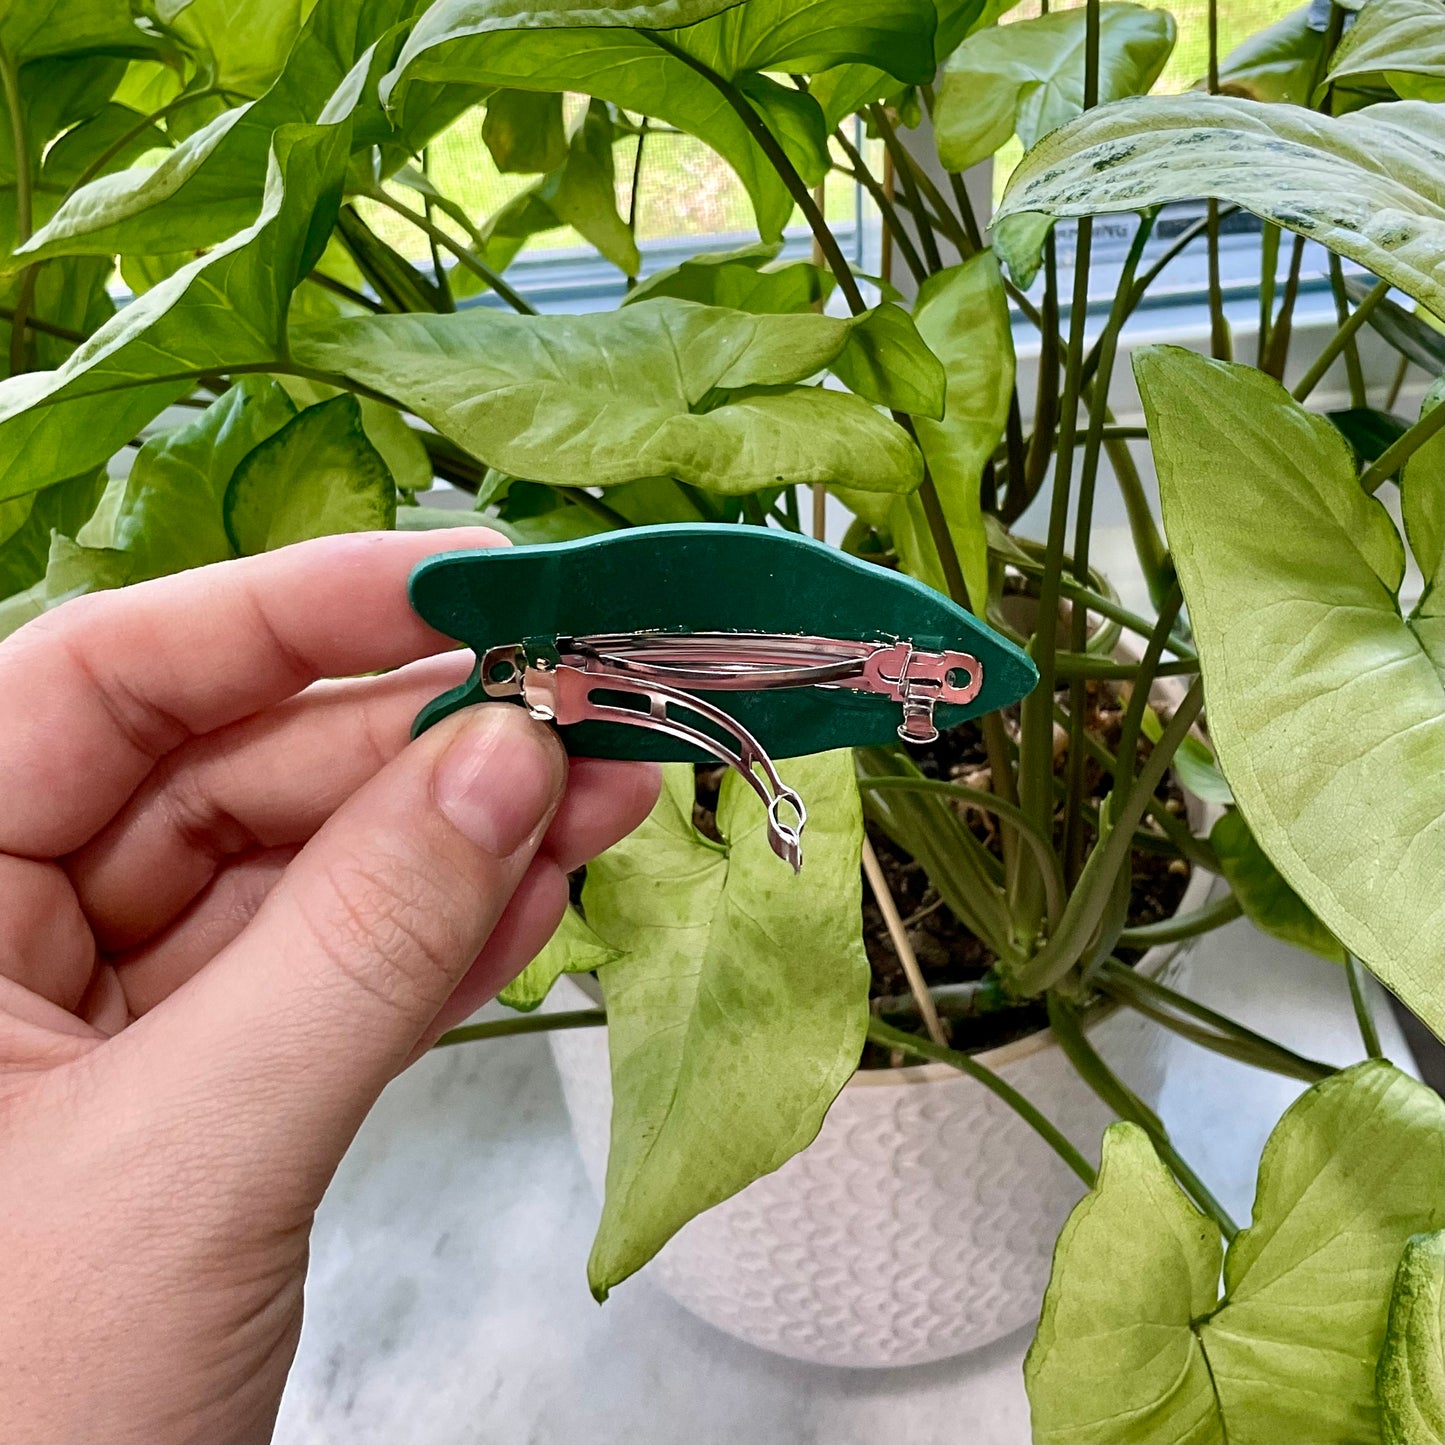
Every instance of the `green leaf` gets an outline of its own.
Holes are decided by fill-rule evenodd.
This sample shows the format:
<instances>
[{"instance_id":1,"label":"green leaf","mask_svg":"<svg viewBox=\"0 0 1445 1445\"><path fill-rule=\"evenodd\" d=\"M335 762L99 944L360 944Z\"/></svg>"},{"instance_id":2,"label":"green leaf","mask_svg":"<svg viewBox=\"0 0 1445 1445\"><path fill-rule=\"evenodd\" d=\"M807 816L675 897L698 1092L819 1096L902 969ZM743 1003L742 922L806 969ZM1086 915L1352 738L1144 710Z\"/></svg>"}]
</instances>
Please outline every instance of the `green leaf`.
<instances>
[{"instance_id":1,"label":"green leaf","mask_svg":"<svg viewBox=\"0 0 1445 1445\"><path fill-rule=\"evenodd\" d=\"M392 104L419 80L545 91L577 91L679 127L709 144L733 167L751 197L764 240L776 240L792 212L792 201L776 172L725 99L685 61L652 38L653 30L732 82L750 77L747 87L770 123L788 122L778 135L795 162L815 147L824 122L813 101L761 82L761 70L800 71L862 59L907 71L906 79L925 79L932 68L932 6L925 0L753 0L735 9L716 0L681 0L611 9L554 4L525 10L500 0L443 0L429 9L410 34L393 71L382 82L382 99Z\"/></svg>"},{"instance_id":2,"label":"green leaf","mask_svg":"<svg viewBox=\"0 0 1445 1445\"><path fill-rule=\"evenodd\" d=\"M232 558L235 553L223 519L223 500L235 470L252 450L285 426L297 412L283 388L267 377L249 376L241 379L189 424L151 438L138 453L121 494L106 543L109 551L126 559L129 581L143 580ZM101 569L104 576L114 575L114 557ZM67 567L76 568L80 559L67 556Z\"/></svg>"},{"instance_id":3,"label":"green leaf","mask_svg":"<svg viewBox=\"0 0 1445 1445\"><path fill-rule=\"evenodd\" d=\"M368 440L381 456L394 480L397 492L420 493L429 490L435 480L431 462L419 432L408 424L396 408L369 397L357 397L363 426ZM307 378L286 375L276 378L300 409L342 394L339 388Z\"/></svg>"},{"instance_id":4,"label":"green leaf","mask_svg":"<svg viewBox=\"0 0 1445 1445\"><path fill-rule=\"evenodd\" d=\"M1399 610L1397 595L1405 567L1402 543L1382 504L1359 488L1348 446L1329 422L1300 408L1275 381L1250 368L1210 361L1172 347L1138 351L1134 362L1157 464L1165 525L1208 683L1210 733L1236 799L1263 851L1326 927L1438 1033L1445 1027L1441 956L1445 956L1445 799L1439 786L1439 761L1445 742L1445 699L1440 678Z\"/></svg>"},{"instance_id":5,"label":"green leaf","mask_svg":"<svg viewBox=\"0 0 1445 1445\"><path fill-rule=\"evenodd\" d=\"M583 973L592 972L617 960L622 954L602 941L575 908L568 906L557 930L546 946L498 996L498 1001L507 1007L524 1012L535 1010L545 999L558 978L565 973Z\"/></svg>"},{"instance_id":6,"label":"green leaf","mask_svg":"<svg viewBox=\"0 0 1445 1445\"><path fill-rule=\"evenodd\" d=\"M1324 46L1324 32L1309 25L1311 6L1307 4L1246 39L1222 60L1219 67L1219 93L1271 103L1310 104L1310 90Z\"/></svg>"},{"instance_id":7,"label":"green leaf","mask_svg":"<svg viewBox=\"0 0 1445 1445\"><path fill-rule=\"evenodd\" d=\"M464 27L451 34L440 34L425 47L415 48L432 29L425 23L454 7L435 4L412 34L402 65L388 80L398 87L388 92L395 97L417 82L461 83L469 80L480 86L584 93L683 129L711 146L737 173L752 200L764 238L777 239L791 212L793 201L742 122L715 90L704 84L685 62L663 50L643 33L630 30L527 29L470 31Z\"/></svg>"},{"instance_id":8,"label":"green leaf","mask_svg":"<svg viewBox=\"0 0 1445 1445\"><path fill-rule=\"evenodd\" d=\"M1382 1352L1376 1374L1376 1392L1380 1407L1384 1445L1438 1445L1445 1436L1445 1346L1442 1342L1442 1304L1445 1298L1445 1232L1415 1235L1407 1244L1395 1278Z\"/></svg>"},{"instance_id":9,"label":"green leaf","mask_svg":"<svg viewBox=\"0 0 1445 1445\"><path fill-rule=\"evenodd\" d=\"M1345 950L1279 873L1256 842L1242 814L1232 808L1220 816L1210 831L1210 843L1220 862L1225 877L1248 918L1267 933L1342 965L1346 960Z\"/></svg>"},{"instance_id":10,"label":"green leaf","mask_svg":"<svg viewBox=\"0 0 1445 1445\"><path fill-rule=\"evenodd\" d=\"M7 598L43 579L47 566L52 532L74 535L91 515L105 488L104 474L98 470L49 487L43 491L0 503L0 598Z\"/></svg>"},{"instance_id":11,"label":"green leaf","mask_svg":"<svg viewBox=\"0 0 1445 1445\"><path fill-rule=\"evenodd\" d=\"M395 526L397 531L428 531L484 525L496 526L499 531L504 531L493 518L486 518L480 521L474 511L417 504L419 505L398 505Z\"/></svg>"},{"instance_id":12,"label":"green leaf","mask_svg":"<svg viewBox=\"0 0 1445 1445\"><path fill-rule=\"evenodd\" d=\"M982 30L964 40L946 64L934 118L939 157L946 169L961 172L991 156L1016 133L1026 149L1047 134L1083 112L1086 15L1084 9L1069 9ZM1175 44L1176 24L1169 12L1112 0L1099 4L1099 101L1104 102L1147 93L1168 60Z\"/></svg>"},{"instance_id":13,"label":"green leaf","mask_svg":"<svg viewBox=\"0 0 1445 1445\"><path fill-rule=\"evenodd\" d=\"M810 86L810 93L823 111L825 127L830 134L850 115L873 101L895 101L901 98L907 87L877 66L853 63L830 68L816 76Z\"/></svg>"},{"instance_id":14,"label":"green leaf","mask_svg":"<svg viewBox=\"0 0 1445 1445\"><path fill-rule=\"evenodd\" d=\"M1368 318L1368 325L1401 354L1430 374L1438 375L1445 370L1445 336L1441 333L1438 322L1432 325L1418 310L1408 311L1387 299L1377 303ZM1373 286L1373 279L1366 277L1346 277L1346 290L1352 302L1357 306Z\"/></svg>"},{"instance_id":15,"label":"green leaf","mask_svg":"<svg viewBox=\"0 0 1445 1445\"><path fill-rule=\"evenodd\" d=\"M1345 438L1360 465L1366 465L1381 456L1408 428L1408 422L1392 414L1367 407L1342 409L1328 412L1327 416Z\"/></svg>"},{"instance_id":16,"label":"green leaf","mask_svg":"<svg viewBox=\"0 0 1445 1445\"><path fill-rule=\"evenodd\" d=\"M113 267L105 260L86 258L61 258L34 272L31 312L32 318L87 335L99 328L116 310L105 288ZM76 349L76 342L33 330L29 338L29 361L35 369L60 367ZM0 278L0 306L14 308L21 286L19 276ZM0 374L8 372L8 360L12 329L8 322L0 318Z\"/></svg>"},{"instance_id":17,"label":"green leaf","mask_svg":"<svg viewBox=\"0 0 1445 1445\"><path fill-rule=\"evenodd\" d=\"M101 176L69 197L23 249L30 260L58 254L149 254L201 249L221 242L257 220L268 181L268 160L278 129L298 122L315 122L371 46L412 9L415 0L326 0L309 15L278 79L260 100L222 113L167 154L157 166ZM363 111L380 117L372 83L364 88Z\"/></svg>"},{"instance_id":18,"label":"green leaf","mask_svg":"<svg viewBox=\"0 0 1445 1445\"><path fill-rule=\"evenodd\" d=\"M916 433L961 562L971 604L981 615L988 593L987 540L983 525L980 491L983 470L1002 437L1013 389L1015 362L1007 300L996 258L987 250L964 263L928 278L920 289L914 313L919 333L941 359L947 377L946 406L942 420L915 419ZM946 593L947 589L920 499L915 495L894 501L891 528L904 570Z\"/></svg>"},{"instance_id":19,"label":"green leaf","mask_svg":"<svg viewBox=\"0 0 1445 1445\"><path fill-rule=\"evenodd\" d=\"M563 121L562 96L560 92L542 93L504 88L488 98L481 135L499 171L506 173L546 174L560 167L568 156L568 140Z\"/></svg>"},{"instance_id":20,"label":"green leaf","mask_svg":"<svg viewBox=\"0 0 1445 1445\"><path fill-rule=\"evenodd\" d=\"M921 418L943 418L947 380L943 365L919 333L913 318L900 306L885 303L860 316L850 332L847 343L831 364L832 372L853 391L871 401Z\"/></svg>"},{"instance_id":21,"label":"green leaf","mask_svg":"<svg viewBox=\"0 0 1445 1445\"><path fill-rule=\"evenodd\" d=\"M132 164L148 151L168 145L167 137L154 125L143 125L144 117L125 106L111 104L67 131L46 148L40 178L45 186L68 190L90 166L109 155L106 170L116 170Z\"/></svg>"},{"instance_id":22,"label":"green leaf","mask_svg":"<svg viewBox=\"0 0 1445 1445\"><path fill-rule=\"evenodd\" d=\"M864 800L868 818L920 865L946 905L971 932L1010 965L1019 953L1004 895L1000 868L955 810L941 804L937 798L909 791L869 789ZM855 764L859 778L898 777L916 780L924 775L901 747L893 748L862 748L855 750Z\"/></svg>"},{"instance_id":23,"label":"green leaf","mask_svg":"<svg viewBox=\"0 0 1445 1445\"><path fill-rule=\"evenodd\" d=\"M1374 1387L1396 1266L1410 1236L1440 1227L1445 1108L1437 1094L1383 1061L1368 1060L1307 1089L1275 1127L1261 1159L1252 1226L1239 1234L1224 1257L1225 1299L1217 1304L1220 1233L1192 1208L1156 1157L1144 1133L1130 1124L1113 1125L1105 1135L1104 1160L1095 1189L1076 1208L1059 1239L1039 1330L1024 1366L1036 1439L1043 1445L1140 1445L1161 1440L1261 1445L1372 1445L1382 1439Z\"/></svg>"},{"instance_id":24,"label":"green leaf","mask_svg":"<svg viewBox=\"0 0 1445 1445\"><path fill-rule=\"evenodd\" d=\"M1441 1228L1445 1108L1437 1094L1383 1061L1366 1061L1314 1085L1287 1111L1264 1148L1251 1226L1236 1238L1225 1259L1225 1305L1199 1328L1224 1411L1230 1445L1280 1445L1281 1441L1358 1442L1380 1439L1374 1373L1384 1339L1391 1286L1404 1246L1412 1234Z\"/></svg>"},{"instance_id":25,"label":"green leaf","mask_svg":"<svg viewBox=\"0 0 1445 1445\"><path fill-rule=\"evenodd\" d=\"M909 490L919 482L919 455L901 428L855 396L817 388L759 394L747 389L799 383L833 362L847 342L853 323L819 315L752 315L661 298L612 311L575 316L520 316L477 307L451 316L379 316L298 329L291 338L295 359L382 390L487 463L511 474L558 485L614 485L643 476L669 475L712 491L736 493L785 482L836 481L880 492Z\"/></svg>"},{"instance_id":26,"label":"green leaf","mask_svg":"<svg viewBox=\"0 0 1445 1445\"><path fill-rule=\"evenodd\" d=\"M861 812L849 754L845 751L785 762L781 773L808 802L808 867L795 876L770 852L759 801L732 771L723 780L717 820L724 846L700 835L692 823L694 780L691 765L664 767L664 792L652 815L633 835L589 865L582 901L589 925L620 957L598 970L607 1008L613 1091L612 1131L603 1214L589 1264L589 1280L598 1298L647 1262L685 1222L770 1172L812 1141L833 1099L857 1066L866 1032L869 971L861 936Z\"/></svg>"},{"instance_id":27,"label":"green leaf","mask_svg":"<svg viewBox=\"0 0 1445 1445\"><path fill-rule=\"evenodd\" d=\"M1024 1376L1031 1407L1033 1440L1043 1445L1115 1445L1160 1441L1221 1445L1225 1436L1203 1349L1191 1322L1216 1304L1222 1250L1219 1230L1189 1203L1137 1125L1116 1122L1105 1131L1099 1177L1093 1190L1073 1211L1058 1240L1037 1334L1025 1360Z\"/></svg>"},{"instance_id":28,"label":"green leaf","mask_svg":"<svg viewBox=\"0 0 1445 1445\"><path fill-rule=\"evenodd\" d=\"M285 355L285 314L291 290L310 267L334 220L346 163L349 126L343 123L284 128L278 132L262 210L254 224L134 300L103 326L56 371L21 375L0 383L0 499L21 495L101 464L175 398L191 390L199 373L269 363Z\"/></svg>"},{"instance_id":29,"label":"green leaf","mask_svg":"<svg viewBox=\"0 0 1445 1445\"><path fill-rule=\"evenodd\" d=\"M251 97L262 94L281 72L299 34L305 16L317 0L269 0L261 6L253 0L156 0L156 15L189 49L205 58L209 83Z\"/></svg>"},{"instance_id":30,"label":"green leaf","mask_svg":"<svg viewBox=\"0 0 1445 1445\"><path fill-rule=\"evenodd\" d=\"M1445 575L1445 558L1445 491L1440 480L1445 474L1445 432L1439 432L1407 460L1401 476L1401 510L1407 539L1422 576L1422 592L1407 621L1445 685ZM1442 404L1442 383L1436 382L1422 408L1422 416Z\"/></svg>"},{"instance_id":31,"label":"green leaf","mask_svg":"<svg viewBox=\"0 0 1445 1445\"><path fill-rule=\"evenodd\" d=\"M1176 751L1171 767L1181 785L1203 801L1224 805L1234 804L1233 794L1210 749L1199 738L1187 736ZM1153 707L1146 704L1141 718L1141 731L1152 742L1158 742L1163 735L1163 724Z\"/></svg>"},{"instance_id":32,"label":"green leaf","mask_svg":"<svg viewBox=\"0 0 1445 1445\"><path fill-rule=\"evenodd\" d=\"M12 0L0 10L0 45L14 66L43 57L97 53L143 55L154 48L154 43L137 25L128 0Z\"/></svg>"},{"instance_id":33,"label":"green leaf","mask_svg":"<svg viewBox=\"0 0 1445 1445\"><path fill-rule=\"evenodd\" d=\"M820 107L813 97L769 76L744 72L736 77L737 89L747 99L776 139L804 183L811 188L823 183L831 167L825 118Z\"/></svg>"},{"instance_id":34,"label":"green leaf","mask_svg":"<svg viewBox=\"0 0 1445 1445\"><path fill-rule=\"evenodd\" d=\"M921 83L932 79L934 68L933 42L936 13L932 0L748 0L672 36L693 56L730 78L747 71L814 72L849 63L876 65L904 82Z\"/></svg>"},{"instance_id":35,"label":"green leaf","mask_svg":"<svg viewBox=\"0 0 1445 1445\"><path fill-rule=\"evenodd\" d=\"M396 511L395 485L384 461L366 436L357 399L348 393L304 410L245 456L232 477L222 504L226 533L238 554L252 555L318 536L357 531L393 529Z\"/></svg>"},{"instance_id":36,"label":"green leaf","mask_svg":"<svg viewBox=\"0 0 1445 1445\"><path fill-rule=\"evenodd\" d=\"M741 0L638 0L620 5L597 4L594 0L542 0L538 3L527 3L523 0L441 0L427 8L398 60L397 71L405 69L413 56L459 37L525 28L544 29L625 27L668 29L691 25L738 5Z\"/></svg>"},{"instance_id":37,"label":"green leaf","mask_svg":"<svg viewBox=\"0 0 1445 1445\"><path fill-rule=\"evenodd\" d=\"M1441 44L1445 26L1445 7L1436 0L1372 0L1361 8L1357 20L1335 50L1323 86L1349 80L1357 84L1368 79L1382 79L1404 98L1438 102L1445 99L1445 45Z\"/></svg>"},{"instance_id":38,"label":"green leaf","mask_svg":"<svg viewBox=\"0 0 1445 1445\"><path fill-rule=\"evenodd\" d=\"M829 272L809 262L801 261L771 266L781 247L777 242L744 247L730 252L702 253L644 279L623 299L626 306L654 297L665 296L755 313L781 313L806 311L829 295L835 282Z\"/></svg>"},{"instance_id":39,"label":"green leaf","mask_svg":"<svg viewBox=\"0 0 1445 1445\"><path fill-rule=\"evenodd\" d=\"M641 262L633 233L617 210L613 153L613 126L606 105L593 101L585 111L567 142L564 162L556 171L520 192L491 218L482 231L487 243L486 260L497 270L503 269L534 234L569 225L628 276L636 274Z\"/></svg>"},{"instance_id":40,"label":"green leaf","mask_svg":"<svg viewBox=\"0 0 1445 1445\"><path fill-rule=\"evenodd\" d=\"M809 90L823 110L827 128L830 133L851 114L874 101L900 107L900 113L910 127L917 124L918 104L914 90L888 71L873 64L855 62L831 66L815 76ZM1001 14L1014 6L1018 0L935 0L937 26L933 39L935 71L948 58L965 36L993 24Z\"/></svg>"},{"instance_id":41,"label":"green leaf","mask_svg":"<svg viewBox=\"0 0 1445 1445\"><path fill-rule=\"evenodd\" d=\"M1055 218L1138 210L1178 200L1210 198L1234 204L1350 258L1440 314L1445 313L1445 120L1440 108L1414 101L1375 105L1335 118L1292 106L1221 96L1186 95L1136 98L1100 107L1049 136L1027 155L1013 174L995 222L995 247L1019 280L1034 273L1041 238L1039 213Z\"/></svg>"}]
</instances>

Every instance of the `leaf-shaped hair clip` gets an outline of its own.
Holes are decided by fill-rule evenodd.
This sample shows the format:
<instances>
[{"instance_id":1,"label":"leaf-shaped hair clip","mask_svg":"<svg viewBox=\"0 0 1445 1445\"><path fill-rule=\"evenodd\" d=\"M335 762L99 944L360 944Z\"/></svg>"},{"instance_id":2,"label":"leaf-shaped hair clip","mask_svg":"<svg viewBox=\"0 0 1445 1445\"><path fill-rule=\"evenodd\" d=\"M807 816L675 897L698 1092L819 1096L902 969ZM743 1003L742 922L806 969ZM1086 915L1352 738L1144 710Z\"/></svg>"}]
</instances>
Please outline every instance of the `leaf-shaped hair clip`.
<instances>
[{"instance_id":1,"label":"leaf-shaped hair clip","mask_svg":"<svg viewBox=\"0 0 1445 1445\"><path fill-rule=\"evenodd\" d=\"M930 743L945 728L1016 701L1032 689L1038 674L1024 652L966 611L921 583L795 534L753 526L698 524L626 529L563 543L438 554L417 565L410 582L411 603L428 624L473 649L478 662L467 682L433 700L416 719L416 733L467 704L508 700L557 725L568 751L576 756L673 761L717 760L739 771L767 807L770 843L779 856L800 869L805 803L779 776L774 759L891 741Z\"/></svg>"}]
</instances>

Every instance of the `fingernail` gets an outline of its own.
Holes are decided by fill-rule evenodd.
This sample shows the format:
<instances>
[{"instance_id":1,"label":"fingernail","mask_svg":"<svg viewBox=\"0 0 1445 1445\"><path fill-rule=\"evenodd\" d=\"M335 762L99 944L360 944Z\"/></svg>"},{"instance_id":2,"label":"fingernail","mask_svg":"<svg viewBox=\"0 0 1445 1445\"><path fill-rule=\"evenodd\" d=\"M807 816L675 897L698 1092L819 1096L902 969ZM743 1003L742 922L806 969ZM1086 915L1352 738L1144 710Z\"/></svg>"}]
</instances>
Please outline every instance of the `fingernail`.
<instances>
[{"instance_id":1,"label":"fingernail","mask_svg":"<svg viewBox=\"0 0 1445 1445\"><path fill-rule=\"evenodd\" d=\"M436 767L432 791L437 806L458 831L494 857L506 857L518 850L546 819L565 781L565 764L560 748L543 727L509 704L482 707L469 715Z\"/></svg>"}]
</instances>

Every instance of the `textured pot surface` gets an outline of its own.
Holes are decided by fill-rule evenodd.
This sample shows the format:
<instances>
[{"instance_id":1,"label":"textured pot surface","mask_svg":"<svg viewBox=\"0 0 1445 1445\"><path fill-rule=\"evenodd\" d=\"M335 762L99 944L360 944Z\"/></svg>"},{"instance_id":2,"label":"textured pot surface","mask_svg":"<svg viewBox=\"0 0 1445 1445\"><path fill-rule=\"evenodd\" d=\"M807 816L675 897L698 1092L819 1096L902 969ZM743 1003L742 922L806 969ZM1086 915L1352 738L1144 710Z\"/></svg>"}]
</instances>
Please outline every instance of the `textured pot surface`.
<instances>
[{"instance_id":1,"label":"textured pot surface","mask_svg":"<svg viewBox=\"0 0 1445 1445\"><path fill-rule=\"evenodd\" d=\"M943 1064L857 1074L835 1101L815 1142L776 1171L686 1225L647 1267L647 1277L700 1318L763 1349L817 1363L859 1367L904 1366L939 1360L981 1347L1034 1320L1047 1282L1053 1241L1082 1189L1080 1181L1015 1113L984 1088ZM1078 1077L1047 1033L979 1056L1034 1103L1093 1159L1112 1114ZM605 1029L557 1032L549 1036L584 1165L600 1197L605 1172L611 1103ZM1089 1036L1124 1080L1151 1105L1162 1084L1165 1034L1158 1026L1122 1008L1099 1017ZM1175 979L1184 955L1159 949L1140 964L1165 982ZM562 979L548 1007L577 1008L595 1003L572 979ZM1180 911L1200 906L1211 887L1207 875L1195 874Z\"/></svg>"}]
</instances>

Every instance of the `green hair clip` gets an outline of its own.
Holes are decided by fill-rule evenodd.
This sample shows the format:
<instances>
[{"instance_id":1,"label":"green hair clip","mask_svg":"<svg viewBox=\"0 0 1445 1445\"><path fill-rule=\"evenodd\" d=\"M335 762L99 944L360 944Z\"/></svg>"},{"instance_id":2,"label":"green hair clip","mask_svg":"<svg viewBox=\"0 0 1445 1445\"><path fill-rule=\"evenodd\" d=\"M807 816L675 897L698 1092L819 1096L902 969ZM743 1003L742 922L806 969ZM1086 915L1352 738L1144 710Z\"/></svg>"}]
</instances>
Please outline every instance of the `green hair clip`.
<instances>
[{"instance_id":1,"label":"green hair clip","mask_svg":"<svg viewBox=\"0 0 1445 1445\"><path fill-rule=\"evenodd\" d=\"M795 534L753 526L689 524L619 530L570 542L439 554L419 563L410 580L411 604L428 624L474 650L479 662L466 682L434 699L416 718L415 733L468 704L508 700L557 725L568 751L575 756L664 761L716 760L737 769L766 805L773 851L799 869L805 804L779 777L773 759L891 741L931 743L940 730L1017 701L1034 686L1037 670L1020 649L948 599L916 581Z\"/></svg>"}]
</instances>

